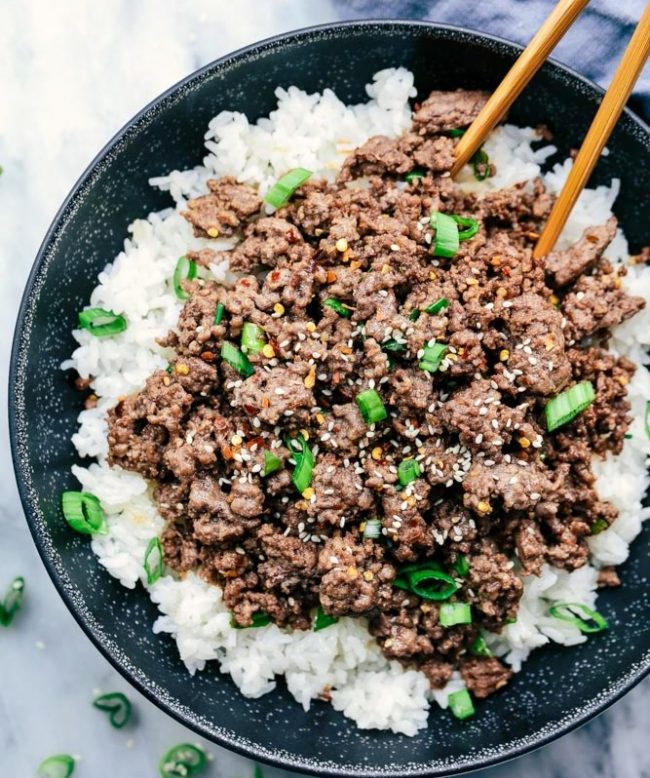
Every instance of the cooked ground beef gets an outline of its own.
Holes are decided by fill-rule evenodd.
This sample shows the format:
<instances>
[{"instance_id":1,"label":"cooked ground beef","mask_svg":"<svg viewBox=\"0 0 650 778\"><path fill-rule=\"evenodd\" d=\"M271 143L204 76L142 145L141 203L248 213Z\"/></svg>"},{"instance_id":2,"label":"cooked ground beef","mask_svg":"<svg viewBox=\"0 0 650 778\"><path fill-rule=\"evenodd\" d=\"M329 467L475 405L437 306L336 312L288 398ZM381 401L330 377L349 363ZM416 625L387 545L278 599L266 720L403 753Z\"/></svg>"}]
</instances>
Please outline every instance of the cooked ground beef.
<instances>
[{"instance_id":1,"label":"cooked ground beef","mask_svg":"<svg viewBox=\"0 0 650 778\"><path fill-rule=\"evenodd\" d=\"M471 654L480 629L497 631L516 618L523 587L520 574L538 575L546 562L572 570L587 563L589 533L614 521L617 509L598 498L590 465L592 453L619 452L631 418L626 388L635 366L585 339L634 314L644 303L622 290L621 275L602 255L616 231L616 220L588 229L574 246L535 261L531 249L553 200L538 182L466 196L449 178L455 142L446 131L468 126L487 97L481 92L435 92L415 110L412 130L400 138L372 137L346 160L336 183L309 181L273 216L263 215L257 191L230 178L208 181L209 193L189 202L186 217L200 237L238 234L241 240L231 252L204 249L188 256L205 269L227 257L240 277L231 289L205 279L192 281L177 326L162 342L176 351L168 371L157 371L138 394L122 399L109 414L109 461L155 480L154 497L168 525L162 535L166 563L180 574L193 569L221 588L238 626L249 627L257 613L298 629L310 629L316 607L333 617L364 615L386 657L419 666L437 689L459 668L468 688L480 699L503 687L513 674L495 658ZM432 210L476 218L480 230L451 259L432 255ZM544 405L561 391L585 379L592 382L597 398L583 414L551 435L546 432ZM473 623L442 626L440 591L415 588L406 571L413 565L453 573L447 603L470 603ZM219 357L224 343L238 344L246 322L259 326L265 348L249 355L250 376ZM365 390L377 391L387 411L387 418L368 425L356 399ZM422 370L423 352L435 342L447 346L436 371ZM303 464L308 446L315 463L299 494L291 477ZM417 460L415 481L401 484L398 467L406 460ZM602 570L600 585L618 585L614 569ZM422 174L406 183L403 176L415 168ZM216 305L224 305L223 319L215 324Z\"/></svg>"}]
</instances>

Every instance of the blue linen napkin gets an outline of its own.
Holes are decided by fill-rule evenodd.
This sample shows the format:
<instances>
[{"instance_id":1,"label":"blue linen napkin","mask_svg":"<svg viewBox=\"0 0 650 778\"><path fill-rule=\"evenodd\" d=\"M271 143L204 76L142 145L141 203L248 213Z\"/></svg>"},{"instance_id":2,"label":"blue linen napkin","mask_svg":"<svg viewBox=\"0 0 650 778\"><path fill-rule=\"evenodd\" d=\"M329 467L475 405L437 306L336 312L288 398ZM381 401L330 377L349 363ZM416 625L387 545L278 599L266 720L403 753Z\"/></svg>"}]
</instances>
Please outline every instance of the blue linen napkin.
<instances>
[{"instance_id":1,"label":"blue linen napkin","mask_svg":"<svg viewBox=\"0 0 650 778\"><path fill-rule=\"evenodd\" d=\"M335 0L341 18L351 19L368 18L395 18L429 20L469 27L479 31L488 32L524 44L528 42L555 4L553 0ZM646 0L592 0L553 52L553 56L603 86L607 86L644 7ZM628 105L647 121L650 121L650 67L645 68Z\"/></svg>"}]
</instances>

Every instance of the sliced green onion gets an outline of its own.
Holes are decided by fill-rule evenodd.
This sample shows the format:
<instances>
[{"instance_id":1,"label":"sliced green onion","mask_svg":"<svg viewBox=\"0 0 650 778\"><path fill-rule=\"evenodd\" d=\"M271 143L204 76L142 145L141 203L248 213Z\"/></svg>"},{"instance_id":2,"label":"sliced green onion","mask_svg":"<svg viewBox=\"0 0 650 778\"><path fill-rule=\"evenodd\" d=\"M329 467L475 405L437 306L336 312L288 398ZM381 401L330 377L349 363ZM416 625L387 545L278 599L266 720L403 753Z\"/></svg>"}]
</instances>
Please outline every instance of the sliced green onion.
<instances>
[{"instance_id":1,"label":"sliced green onion","mask_svg":"<svg viewBox=\"0 0 650 778\"><path fill-rule=\"evenodd\" d=\"M331 297L326 299L322 304L329 307L333 310L339 315L346 318L350 318L352 314L352 311L349 307L342 303L336 298Z\"/></svg>"},{"instance_id":2,"label":"sliced green onion","mask_svg":"<svg viewBox=\"0 0 650 778\"><path fill-rule=\"evenodd\" d=\"M254 374L254 368L248 359L246 355L235 346L226 340L222 345L221 350L221 358L225 361L242 376L247 378Z\"/></svg>"},{"instance_id":3,"label":"sliced green onion","mask_svg":"<svg viewBox=\"0 0 650 778\"><path fill-rule=\"evenodd\" d=\"M455 256L459 249L459 234L458 227L454 218L446 214L438 212L432 212L429 219L430 225L436 231L432 254L436 256L451 258Z\"/></svg>"},{"instance_id":4,"label":"sliced green onion","mask_svg":"<svg viewBox=\"0 0 650 778\"><path fill-rule=\"evenodd\" d=\"M417 321L421 315L421 311L417 308L415 308L410 312L409 317L408 317L410 321Z\"/></svg>"},{"instance_id":5,"label":"sliced green onion","mask_svg":"<svg viewBox=\"0 0 650 778\"><path fill-rule=\"evenodd\" d=\"M595 391L593 385L590 381L584 381L564 391L547 402L544 409L547 429L550 432L572 421L587 408L591 405L595 398Z\"/></svg>"},{"instance_id":6,"label":"sliced green onion","mask_svg":"<svg viewBox=\"0 0 650 778\"><path fill-rule=\"evenodd\" d=\"M200 747L186 743L175 746L166 753L161 760L159 767L160 776L163 778L189 778L196 775L206 768L208 761L205 751Z\"/></svg>"},{"instance_id":7,"label":"sliced green onion","mask_svg":"<svg viewBox=\"0 0 650 778\"><path fill-rule=\"evenodd\" d=\"M411 171L407 173L404 177L404 179L407 183L411 184L414 180L418 178L422 178L426 176L426 171L422 168L416 167Z\"/></svg>"},{"instance_id":8,"label":"sliced green onion","mask_svg":"<svg viewBox=\"0 0 650 778\"><path fill-rule=\"evenodd\" d=\"M425 599L435 601L442 601L447 599L453 595L459 588L455 580L450 576L442 571L431 568L414 571L407 575L410 591Z\"/></svg>"},{"instance_id":9,"label":"sliced green onion","mask_svg":"<svg viewBox=\"0 0 650 778\"><path fill-rule=\"evenodd\" d=\"M339 618L331 615L324 612L320 604L317 609L315 618L313 624L313 631L319 631L328 627L338 622Z\"/></svg>"},{"instance_id":10,"label":"sliced green onion","mask_svg":"<svg viewBox=\"0 0 650 778\"><path fill-rule=\"evenodd\" d=\"M255 324L250 322L245 322L242 327L241 340L241 350L244 354L251 355L256 355L263 349L266 344L265 334L262 328Z\"/></svg>"},{"instance_id":11,"label":"sliced green onion","mask_svg":"<svg viewBox=\"0 0 650 778\"><path fill-rule=\"evenodd\" d=\"M214 322L216 325L220 324L223 318L225 311L225 305L221 302L217 304L215 313Z\"/></svg>"},{"instance_id":12,"label":"sliced green onion","mask_svg":"<svg viewBox=\"0 0 650 778\"><path fill-rule=\"evenodd\" d=\"M471 696L467 688L448 694L448 701L449 707L452 713L457 719L462 720L472 717L475 711Z\"/></svg>"},{"instance_id":13,"label":"sliced green onion","mask_svg":"<svg viewBox=\"0 0 650 778\"><path fill-rule=\"evenodd\" d=\"M73 774L75 766L75 761L72 756L63 754L49 757L42 762L37 769L37 773L40 778L68 778Z\"/></svg>"},{"instance_id":14,"label":"sliced green onion","mask_svg":"<svg viewBox=\"0 0 650 778\"><path fill-rule=\"evenodd\" d=\"M458 554L453 566L454 570L458 573L459 576L464 577L469 573L470 569L470 565L468 560L466 556L462 554Z\"/></svg>"},{"instance_id":15,"label":"sliced green onion","mask_svg":"<svg viewBox=\"0 0 650 778\"><path fill-rule=\"evenodd\" d=\"M361 413L367 424L372 424L386 419L388 414L380 396L375 389L368 389L357 395L356 400Z\"/></svg>"},{"instance_id":16,"label":"sliced green onion","mask_svg":"<svg viewBox=\"0 0 650 778\"><path fill-rule=\"evenodd\" d=\"M445 603L440 606L439 620L441 625L447 627L457 625L468 624L472 624L472 619L471 606L467 603L458 602L454 603Z\"/></svg>"},{"instance_id":17,"label":"sliced green onion","mask_svg":"<svg viewBox=\"0 0 650 778\"><path fill-rule=\"evenodd\" d=\"M407 347L406 343L397 341L393 339L389 339L389 340L382 343L381 347L383 351L391 353L397 353L405 351Z\"/></svg>"},{"instance_id":18,"label":"sliced green onion","mask_svg":"<svg viewBox=\"0 0 650 778\"><path fill-rule=\"evenodd\" d=\"M109 714L109 721L113 727L119 729L124 727L129 722L132 711L132 705L128 698L121 692L114 692L105 694L98 697L93 701L93 705L98 709Z\"/></svg>"},{"instance_id":19,"label":"sliced green onion","mask_svg":"<svg viewBox=\"0 0 650 778\"><path fill-rule=\"evenodd\" d=\"M75 491L67 491L62 494L62 508L64 517L71 528L82 534L106 534L108 530L106 525L105 514L97 497L91 493Z\"/></svg>"},{"instance_id":20,"label":"sliced green onion","mask_svg":"<svg viewBox=\"0 0 650 778\"><path fill-rule=\"evenodd\" d=\"M645 415L644 419L646 436L650 439L650 401L646 401L645 411Z\"/></svg>"},{"instance_id":21,"label":"sliced green onion","mask_svg":"<svg viewBox=\"0 0 650 778\"><path fill-rule=\"evenodd\" d=\"M409 575L414 572L422 570L432 570L441 571L442 569L440 564L432 560L428 560L420 563L414 563L400 568L396 577L392 583L394 587L407 590L410 590Z\"/></svg>"},{"instance_id":22,"label":"sliced green onion","mask_svg":"<svg viewBox=\"0 0 650 778\"><path fill-rule=\"evenodd\" d=\"M459 241L465 241L470 239L478 233L480 229L480 225L478 221L470 217L464 217L456 215L452 215L452 217L457 224L464 229L459 229Z\"/></svg>"},{"instance_id":23,"label":"sliced green onion","mask_svg":"<svg viewBox=\"0 0 650 778\"><path fill-rule=\"evenodd\" d=\"M608 529L609 525L607 521L602 518L598 518L600 519L595 520L591 526L591 534L596 535L603 531Z\"/></svg>"},{"instance_id":24,"label":"sliced green onion","mask_svg":"<svg viewBox=\"0 0 650 778\"><path fill-rule=\"evenodd\" d=\"M581 632L587 634L600 632L608 628L608 621L598 612L580 603L557 603L548 609L549 615L561 620L572 624L578 628Z\"/></svg>"},{"instance_id":25,"label":"sliced green onion","mask_svg":"<svg viewBox=\"0 0 650 778\"><path fill-rule=\"evenodd\" d=\"M240 625L236 620L235 615L231 613L230 626L236 629L246 629L259 628L267 625L271 623L271 617L265 612L258 611L253 613L251 617L252 623L246 627Z\"/></svg>"},{"instance_id":26,"label":"sliced green onion","mask_svg":"<svg viewBox=\"0 0 650 778\"><path fill-rule=\"evenodd\" d=\"M446 131L445 134L450 137L461 137L465 134L466 130L467 129L458 128L454 128L456 129L451 129Z\"/></svg>"},{"instance_id":27,"label":"sliced green onion","mask_svg":"<svg viewBox=\"0 0 650 778\"><path fill-rule=\"evenodd\" d=\"M254 778L263 778L263 771L260 765L259 764L255 764L254 771Z\"/></svg>"},{"instance_id":28,"label":"sliced green onion","mask_svg":"<svg viewBox=\"0 0 650 778\"><path fill-rule=\"evenodd\" d=\"M381 520L377 519L371 519L365 522L365 526L363 532L363 537L366 539L375 539L379 538L381 534L382 524Z\"/></svg>"},{"instance_id":29,"label":"sliced green onion","mask_svg":"<svg viewBox=\"0 0 650 778\"><path fill-rule=\"evenodd\" d=\"M488 155L482 147L480 147L471 158L470 162L472 166L474 176L477 180L481 181L491 176L491 169L489 157Z\"/></svg>"},{"instance_id":30,"label":"sliced green onion","mask_svg":"<svg viewBox=\"0 0 650 778\"><path fill-rule=\"evenodd\" d=\"M624 437L624 439L628 440L633 438L633 435L630 433L626 433Z\"/></svg>"},{"instance_id":31,"label":"sliced green onion","mask_svg":"<svg viewBox=\"0 0 650 778\"><path fill-rule=\"evenodd\" d=\"M197 276L197 266L195 261L189 259L185 256L181 256L178 260L173 275L173 284L175 293L178 299L183 300L188 299L189 295L182 287L182 281L192 281Z\"/></svg>"},{"instance_id":32,"label":"sliced green onion","mask_svg":"<svg viewBox=\"0 0 650 778\"><path fill-rule=\"evenodd\" d=\"M401 485L406 486L410 483L418 478L421 474L421 465L414 459L410 458L401 461L398 467L398 477Z\"/></svg>"},{"instance_id":33,"label":"sliced green onion","mask_svg":"<svg viewBox=\"0 0 650 778\"><path fill-rule=\"evenodd\" d=\"M4 599L0 604L0 624L6 627L10 626L16 614L22 606L24 595L25 580L20 576L13 579L8 589Z\"/></svg>"},{"instance_id":34,"label":"sliced green onion","mask_svg":"<svg viewBox=\"0 0 650 778\"><path fill-rule=\"evenodd\" d=\"M311 176L312 172L304 168L299 167L291 170L283 176L273 185L264 198L264 201L277 209L286 204L298 188L308 180Z\"/></svg>"},{"instance_id":35,"label":"sliced green onion","mask_svg":"<svg viewBox=\"0 0 650 778\"><path fill-rule=\"evenodd\" d=\"M301 445L301 451L297 456L295 452L293 457L296 464L292 476L292 481L297 490L302 494L311 484L315 459L313 453L304 438L300 435L295 440ZM292 446L292 452L294 451Z\"/></svg>"},{"instance_id":36,"label":"sliced green onion","mask_svg":"<svg viewBox=\"0 0 650 778\"><path fill-rule=\"evenodd\" d=\"M435 302L429 305L424 309L427 314L432 315L436 315L449 306L449 301L445 298L440 298Z\"/></svg>"},{"instance_id":37,"label":"sliced green onion","mask_svg":"<svg viewBox=\"0 0 650 778\"><path fill-rule=\"evenodd\" d=\"M469 649L470 653L477 656L489 657L493 655L487 644L483 635L479 634L475 640L472 644Z\"/></svg>"},{"instance_id":38,"label":"sliced green onion","mask_svg":"<svg viewBox=\"0 0 650 778\"><path fill-rule=\"evenodd\" d=\"M164 558L162 545L158 537L153 537L148 544L145 553L143 566L146 573L148 586L153 584L164 574Z\"/></svg>"},{"instance_id":39,"label":"sliced green onion","mask_svg":"<svg viewBox=\"0 0 650 778\"><path fill-rule=\"evenodd\" d=\"M78 317L78 321L79 327L86 330L96 337L108 337L122 332L127 329L127 323L126 319L123 315L114 313L113 311L100 308L89 308L79 312Z\"/></svg>"},{"instance_id":40,"label":"sliced green onion","mask_svg":"<svg viewBox=\"0 0 650 778\"><path fill-rule=\"evenodd\" d=\"M435 344L425 346L423 355L419 365L420 369L424 370L431 373L437 372L441 364L448 349L447 345L438 343L433 343Z\"/></svg>"},{"instance_id":41,"label":"sliced green onion","mask_svg":"<svg viewBox=\"0 0 650 778\"><path fill-rule=\"evenodd\" d=\"M269 451L264 451L264 465L262 473L263 477L265 477L279 470L283 467L283 463L281 459L276 456Z\"/></svg>"}]
</instances>

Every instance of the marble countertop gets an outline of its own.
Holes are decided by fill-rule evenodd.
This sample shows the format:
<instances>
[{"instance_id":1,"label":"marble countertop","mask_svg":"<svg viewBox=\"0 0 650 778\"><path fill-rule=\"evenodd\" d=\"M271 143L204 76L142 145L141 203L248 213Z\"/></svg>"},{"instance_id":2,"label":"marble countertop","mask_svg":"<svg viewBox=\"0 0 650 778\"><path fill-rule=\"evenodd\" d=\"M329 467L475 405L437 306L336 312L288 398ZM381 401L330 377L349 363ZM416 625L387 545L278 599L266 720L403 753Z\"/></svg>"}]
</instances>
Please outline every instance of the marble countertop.
<instances>
[{"instance_id":1,"label":"marble countertop","mask_svg":"<svg viewBox=\"0 0 650 778\"><path fill-rule=\"evenodd\" d=\"M88 3L81 0L4 0L0 5L0 162L4 169L0 182L0 363L6 374L14 322L22 290L40 241L61 200L94 154L131 115L163 89L201 65L240 46L281 31L349 16L344 3L327 0L238 0L236 15L224 0L113 0L109 3ZM91 645L57 595L37 555L23 517L11 469L6 414L0 414L0 463L7 474L0 490L0 589L19 573L27 578L27 603L10 630L0 632L0 774L20 778L30 777L43 757L64 751L81 757L74 778L154 778L159 757L171 744L198 739L133 691ZM476 774L484 778L587 776L591 778L642 778L650 775L647 753L647 723L650 713L650 681L645 682L598 719L551 745L513 763ZM123 731L112 730L89 703L96 690L125 690L134 701L137 713L135 724ZM214 759L207 775L228 778L253 776L253 764L211 744L204 744ZM6 408L6 381L0 383L0 404ZM265 775L279 775L281 771L267 769Z\"/></svg>"}]
</instances>

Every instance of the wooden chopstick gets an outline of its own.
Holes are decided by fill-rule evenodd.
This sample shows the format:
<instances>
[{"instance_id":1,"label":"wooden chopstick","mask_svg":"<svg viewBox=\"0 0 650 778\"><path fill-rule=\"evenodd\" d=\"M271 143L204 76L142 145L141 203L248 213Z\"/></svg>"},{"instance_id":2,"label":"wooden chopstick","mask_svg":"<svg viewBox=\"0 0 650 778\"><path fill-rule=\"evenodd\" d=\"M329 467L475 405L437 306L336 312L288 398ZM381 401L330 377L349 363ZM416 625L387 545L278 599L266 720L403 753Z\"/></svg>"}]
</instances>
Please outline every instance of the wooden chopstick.
<instances>
[{"instance_id":1,"label":"wooden chopstick","mask_svg":"<svg viewBox=\"0 0 650 778\"><path fill-rule=\"evenodd\" d=\"M456 159L450 175L455 176L480 147L489 133L503 118L512 104L545 61L552 50L590 0L560 0L489 99L465 134L461 138L456 147Z\"/></svg>"},{"instance_id":2,"label":"wooden chopstick","mask_svg":"<svg viewBox=\"0 0 650 778\"><path fill-rule=\"evenodd\" d=\"M646 7L589 129L565 183L555 203L542 233L534 249L534 256L538 258L544 256L552 250L562 230L575 203L588 180L613 129L620 116L635 83L650 53L650 1Z\"/></svg>"}]
</instances>

